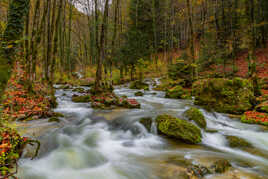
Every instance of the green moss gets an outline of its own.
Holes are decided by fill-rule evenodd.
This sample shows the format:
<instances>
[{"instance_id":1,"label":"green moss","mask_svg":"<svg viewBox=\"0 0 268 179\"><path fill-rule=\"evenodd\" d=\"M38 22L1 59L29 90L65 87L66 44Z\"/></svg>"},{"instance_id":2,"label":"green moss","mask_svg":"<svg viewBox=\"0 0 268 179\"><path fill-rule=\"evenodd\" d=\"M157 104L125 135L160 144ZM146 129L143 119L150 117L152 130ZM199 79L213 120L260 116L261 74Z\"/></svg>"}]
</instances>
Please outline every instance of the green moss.
<instances>
[{"instance_id":1,"label":"green moss","mask_svg":"<svg viewBox=\"0 0 268 179\"><path fill-rule=\"evenodd\" d=\"M84 93L85 93L85 89L83 88L76 88L72 90L73 92Z\"/></svg>"},{"instance_id":2,"label":"green moss","mask_svg":"<svg viewBox=\"0 0 268 179\"><path fill-rule=\"evenodd\" d=\"M78 96L74 95L72 98L72 101L78 103L86 103L91 101L91 96L89 95L82 96Z\"/></svg>"},{"instance_id":3,"label":"green moss","mask_svg":"<svg viewBox=\"0 0 268 179\"><path fill-rule=\"evenodd\" d=\"M246 111L252 108L252 101L254 101L253 88L250 82L246 79L236 78L232 80L221 78L216 78L212 79L205 79L197 81L193 84L193 88L195 99L195 104L207 107L213 109L218 112L236 114L241 114Z\"/></svg>"},{"instance_id":4,"label":"green moss","mask_svg":"<svg viewBox=\"0 0 268 179\"><path fill-rule=\"evenodd\" d=\"M59 117L63 117L65 116L61 113L55 112L54 111L53 116L58 118Z\"/></svg>"},{"instance_id":5,"label":"green moss","mask_svg":"<svg viewBox=\"0 0 268 179\"><path fill-rule=\"evenodd\" d=\"M176 86L172 88L167 90L165 98L166 96L166 98L179 99L187 99L191 98L191 96L189 92L185 90L180 86Z\"/></svg>"},{"instance_id":6,"label":"green moss","mask_svg":"<svg viewBox=\"0 0 268 179\"><path fill-rule=\"evenodd\" d=\"M178 139L183 141L187 143L196 144L201 142L201 138L202 138L201 132L199 128L191 123L184 120L179 119L168 115L161 115L156 118L156 119L158 130L162 133L170 137Z\"/></svg>"},{"instance_id":7,"label":"green moss","mask_svg":"<svg viewBox=\"0 0 268 179\"><path fill-rule=\"evenodd\" d=\"M252 145L245 140L241 138L234 136L226 136L227 141L228 140L230 147L235 148L241 148L248 147L252 147Z\"/></svg>"},{"instance_id":8,"label":"green moss","mask_svg":"<svg viewBox=\"0 0 268 179\"><path fill-rule=\"evenodd\" d=\"M143 92L139 91L135 93L135 96L144 96Z\"/></svg>"},{"instance_id":9,"label":"green moss","mask_svg":"<svg viewBox=\"0 0 268 179\"><path fill-rule=\"evenodd\" d=\"M149 85L148 84L141 81L133 81L132 83L131 81L129 88L132 89L138 89L149 90Z\"/></svg>"},{"instance_id":10,"label":"green moss","mask_svg":"<svg viewBox=\"0 0 268 179\"><path fill-rule=\"evenodd\" d=\"M145 118L142 118L138 121L143 125L144 125L145 128L149 131L151 131L152 121L153 123L152 118L148 117L143 117Z\"/></svg>"},{"instance_id":11,"label":"green moss","mask_svg":"<svg viewBox=\"0 0 268 179\"><path fill-rule=\"evenodd\" d=\"M60 121L60 119L55 117L51 117L53 118L50 118L48 122L55 122L59 123Z\"/></svg>"},{"instance_id":12,"label":"green moss","mask_svg":"<svg viewBox=\"0 0 268 179\"><path fill-rule=\"evenodd\" d=\"M204 116L200 110L196 108L191 108L185 112L186 116L189 120L191 120L195 121L196 124L200 127L205 129L207 125L206 121Z\"/></svg>"}]
</instances>

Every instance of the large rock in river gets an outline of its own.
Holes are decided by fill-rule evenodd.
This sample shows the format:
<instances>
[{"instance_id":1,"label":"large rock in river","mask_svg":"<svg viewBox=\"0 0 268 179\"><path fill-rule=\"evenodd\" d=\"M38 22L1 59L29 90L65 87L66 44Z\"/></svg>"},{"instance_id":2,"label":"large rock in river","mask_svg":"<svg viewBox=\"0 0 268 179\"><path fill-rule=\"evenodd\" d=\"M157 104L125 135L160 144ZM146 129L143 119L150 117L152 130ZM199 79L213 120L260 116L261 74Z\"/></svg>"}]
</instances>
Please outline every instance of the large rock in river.
<instances>
[{"instance_id":1,"label":"large rock in river","mask_svg":"<svg viewBox=\"0 0 268 179\"><path fill-rule=\"evenodd\" d=\"M196 108L192 108L188 109L185 113L186 117L190 120L193 121L191 120L195 121L196 124L200 127L206 129L207 124L204 116L200 110Z\"/></svg>"},{"instance_id":2,"label":"large rock in river","mask_svg":"<svg viewBox=\"0 0 268 179\"><path fill-rule=\"evenodd\" d=\"M187 143L194 144L200 143L202 137L200 129L196 126L188 121L173 117L169 115L161 115L157 117L156 120L158 131L167 136L181 140Z\"/></svg>"},{"instance_id":3,"label":"large rock in river","mask_svg":"<svg viewBox=\"0 0 268 179\"><path fill-rule=\"evenodd\" d=\"M193 84L195 100L195 104L207 107L214 110L218 112L236 114L241 114L246 111L252 108L252 103L254 100L253 88L251 83L247 79L236 78L232 80L221 78L214 78L212 79L205 79L197 81Z\"/></svg>"}]
</instances>

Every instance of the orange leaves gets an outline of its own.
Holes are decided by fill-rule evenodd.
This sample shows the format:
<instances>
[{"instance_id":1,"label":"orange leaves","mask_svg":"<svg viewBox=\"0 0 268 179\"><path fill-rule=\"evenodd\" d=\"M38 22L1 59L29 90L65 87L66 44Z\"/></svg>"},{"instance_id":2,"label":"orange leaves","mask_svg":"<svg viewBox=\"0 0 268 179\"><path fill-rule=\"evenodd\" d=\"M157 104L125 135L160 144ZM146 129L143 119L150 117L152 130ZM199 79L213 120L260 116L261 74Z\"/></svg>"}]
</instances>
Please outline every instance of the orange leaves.
<instances>
[{"instance_id":1,"label":"orange leaves","mask_svg":"<svg viewBox=\"0 0 268 179\"><path fill-rule=\"evenodd\" d=\"M22 119L33 116L33 115L37 115L40 117L49 110L49 99L42 97L47 94L47 87L40 83L34 82L33 89L34 93L36 94L31 94L27 92L28 88L27 85L23 85L28 83L26 80L26 73L21 65L17 63L14 68L12 76L9 81L4 95L5 97L3 103L3 108L4 106L3 112L6 120L15 120L19 118Z\"/></svg>"},{"instance_id":2,"label":"orange leaves","mask_svg":"<svg viewBox=\"0 0 268 179\"><path fill-rule=\"evenodd\" d=\"M242 118L242 122L250 123L259 124L268 125L268 115L267 113L263 113L255 111L249 111L245 112L243 117Z\"/></svg>"}]
</instances>

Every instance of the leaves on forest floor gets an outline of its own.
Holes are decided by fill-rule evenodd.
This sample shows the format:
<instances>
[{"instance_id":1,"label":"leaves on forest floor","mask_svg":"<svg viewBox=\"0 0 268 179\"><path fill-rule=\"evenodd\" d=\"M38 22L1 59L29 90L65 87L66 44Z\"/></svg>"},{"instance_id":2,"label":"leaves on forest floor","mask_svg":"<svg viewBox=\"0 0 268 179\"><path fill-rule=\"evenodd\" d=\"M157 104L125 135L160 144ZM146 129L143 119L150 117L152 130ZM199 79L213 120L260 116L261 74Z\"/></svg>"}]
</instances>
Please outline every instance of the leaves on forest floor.
<instances>
[{"instance_id":1,"label":"leaves on forest floor","mask_svg":"<svg viewBox=\"0 0 268 179\"><path fill-rule=\"evenodd\" d=\"M48 89L46 85L36 82L31 84L27 81L26 77L26 73L22 66L17 63L13 70L13 74L8 83L7 87L3 96L3 101L2 105L3 109L3 119L8 120L19 120L17 119L23 120L31 118L36 119L41 117L45 117L50 110L51 106L49 97L45 97L48 95Z\"/></svg>"}]
</instances>

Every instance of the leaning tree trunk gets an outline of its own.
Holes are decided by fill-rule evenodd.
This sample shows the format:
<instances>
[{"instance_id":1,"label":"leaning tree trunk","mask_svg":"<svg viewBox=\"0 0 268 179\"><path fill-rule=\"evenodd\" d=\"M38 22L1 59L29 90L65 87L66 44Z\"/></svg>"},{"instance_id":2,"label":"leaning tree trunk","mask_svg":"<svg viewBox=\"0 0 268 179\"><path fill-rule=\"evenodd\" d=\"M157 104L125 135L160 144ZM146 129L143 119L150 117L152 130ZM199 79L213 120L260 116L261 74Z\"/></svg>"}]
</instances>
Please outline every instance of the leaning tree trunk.
<instances>
[{"instance_id":1,"label":"leaning tree trunk","mask_svg":"<svg viewBox=\"0 0 268 179\"><path fill-rule=\"evenodd\" d=\"M29 0L12 0L9 5L7 21L7 26L4 32L2 45L3 49L3 50L0 55L0 96L1 96L10 77L12 70L12 68L16 51L17 43L15 42L21 39L24 28L24 23L25 17L29 10Z\"/></svg>"}]
</instances>

